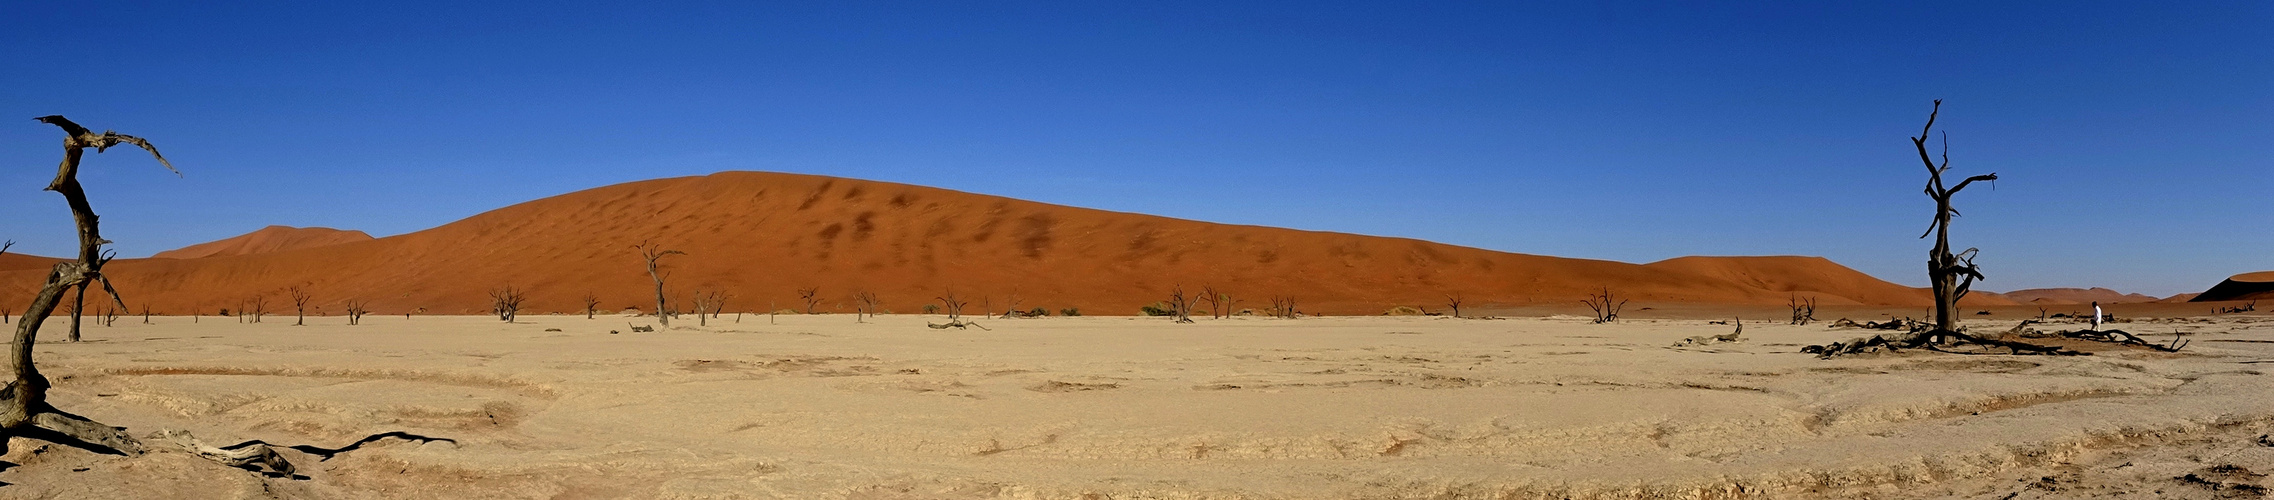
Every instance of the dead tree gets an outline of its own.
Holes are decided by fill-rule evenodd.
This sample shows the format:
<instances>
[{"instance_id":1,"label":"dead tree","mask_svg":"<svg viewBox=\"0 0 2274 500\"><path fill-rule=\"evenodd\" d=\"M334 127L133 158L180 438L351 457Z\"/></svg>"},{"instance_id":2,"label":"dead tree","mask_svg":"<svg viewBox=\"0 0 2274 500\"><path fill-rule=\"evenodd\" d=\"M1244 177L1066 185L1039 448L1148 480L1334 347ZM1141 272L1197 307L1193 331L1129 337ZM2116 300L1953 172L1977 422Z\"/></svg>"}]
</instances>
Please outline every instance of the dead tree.
<instances>
[{"instance_id":1,"label":"dead tree","mask_svg":"<svg viewBox=\"0 0 2274 500\"><path fill-rule=\"evenodd\" d=\"M1593 312L1593 323L1598 324L1616 322L1623 306L1628 301L1624 299L1617 299L1608 287L1603 287L1599 293L1592 293L1581 302L1588 306Z\"/></svg>"},{"instance_id":2,"label":"dead tree","mask_svg":"<svg viewBox=\"0 0 2274 500\"><path fill-rule=\"evenodd\" d=\"M1803 325L1816 320L1813 316L1816 306L1817 300L1814 296L1802 298L1795 294L1788 297L1788 307L1791 313L1791 325Z\"/></svg>"},{"instance_id":3,"label":"dead tree","mask_svg":"<svg viewBox=\"0 0 2274 500\"><path fill-rule=\"evenodd\" d=\"M1228 315L1221 311L1223 306L1229 305L1224 303L1228 296L1221 295L1218 290L1211 286L1203 286L1201 293L1199 300L1209 303L1209 311L1212 319L1220 319Z\"/></svg>"},{"instance_id":4,"label":"dead tree","mask_svg":"<svg viewBox=\"0 0 2274 500\"><path fill-rule=\"evenodd\" d=\"M805 303L804 314L814 314L814 308L822 301L818 293L819 287L809 287L797 290L798 297Z\"/></svg>"},{"instance_id":5,"label":"dead tree","mask_svg":"<svg viewBox=\"0 0 2274 500\"><path fill-rule=\"evenodd\" d=\"M723 291L698 289L694 296L695 312L698 318L699 326L707 326L707 319L723 305L726 295Z\"/></svg>"},{"instance_id":6,"label":"dead tree","mask_svg":"<svg viewBox=\"0 0 2274 500\"><path fill-rule=\"evenodd\" d=\"M935 298L941 302L950 321L944 324L935 324L927 322L927 326L933 329L942 329L951 328L964 329L968 327L978 327L985 331L989 329L974 322L968 322L959 320L962 308L968 305L967 301L959 300L951 289L943 296Z\"/></svg>"},{"instance_id":7,"label":"dead tree","mask_svg":"<svg viewBox=\"0 0 2274 500\"><path fill-rule=\"evenodd\" d=\"M493 312L504 322L513 323L522 304L525 299L525 292L512 285L507 285L490 291L489 295L493 300Z\"/></svg>"},{"instance_id":8,"label":"dead tree","mask_svg":"<svg viewBox=\"0 0 2274 500\"><path fill-rule=\"evenodd\" d=\"M1927 267L1934 304L1934 318L1930 326L1892 337L1885 335L1805 347L1801 350L1825 357L1870 351L1879 348L1932 348L1969 344L2008 349L2013 354L2074 355L2078 352L2055 346L2045 346L2016 341L1970 336L1959 331L1957 302L1969 293L1972 282L1985 278L1973 260L1980 250L1973 247L1954 254L1947 238L1951 220L1961 214L1951 204L1953 197L1973 182L1998 180L1995 173L1972 176L1951 187L1946 184L1942 176L1949 171L1948 144L1946 132L1939 166L1926 147L1942 101L1937 99L1920 136L1910 138L1917 154L1930 176L1923 190L1935 203L1936 211L1928 229L1919 238L1934 236L1935 242L1929 253Z\"/></svg>"},{"instance_id":9,"label":"dead tree","mask_svg":"<svg viewBox=\"0 0 2274 500\"><path fill-rule=\"evenodd\" d=\"M346 311L349 321L349 325L359 325L361 317L369 312L367 308L367 303L360 299L350 299L345 302Z\"/></svg>"},{"instance_id":10,"label":"dead tree","mask_svg":"<svg viewBox=\"0 0 2274 500\"><path fill-rule=\"evenodd\" d=\"M107 131L98 135L60 116L48 116L37 119L65 130L65 154L56 177L46 189L62 195L73 213L79 242L77 259L55 264L17 327L13 339L11 377L0 390L0 430L12 436L36 436L45 433L132 456L144 452L143 444L119 429L64 412L49 405L46 397L50 382L37 370L32 356L39 327L55 310L65 290L99 284L116 298L115 288L101 271L110 260L101 247L110 242L101 237L96 217L76 176L84 148L94 147L98 153L123 143L146 149L171 171L170 163L143 139Z\"/></svg>"},{"instance_id":11,"label":"dead tree","mask_svg":"<svg viewBox=\"0 0 2274 500\"><path fill-rule=\"evenodd\" d=\"M596 294L589 292L582 296L582 302L584 306L584 311L587 315L588 320L594 319L596 309L600 302Z\"/></svg>"},{"instance_id":12,"label":"dead tree","mask_svg":"<svg viewBox=\"0 0 2274 500\"><path fill-rule=\"evenodd\" d=\"M266 313L266 299L265 295L257 295L247 300L244 314L249 314L251 323L260 323L263 317Z\"/></svg>"},{"instance_id":13,"label":"dead tree","mask_svg":"<svg viewBox=\"0 0 2274 500\"><path fill-rule=\"evenodd\" d=\"M874 317L879 308L880 302L876 294L868 291L861 291L853 294L853 299L856 305L856 322L865 322L862 316Z\"/></svg>"},{"instance_id":14,"label":"dead tree","mask_svg":"<svg viewBox=\"0 0 2274 500\"><path fill-rule=\"evenodd\" d=\"M1936 203L1936 213L1929 230L1920 237L1934 236L1935 240L1928 263L1928 272L1935 301L1935 328L1924 335L1934 337L1957 332L1957 302L1970 292L1971 283L1984 277L1973 260L1979 250L1973 247L1953 255L1948 239L1948 229L1953 218L1960 215L1951 204L1952 197L1972 183L1978 181L1996 181L1996 173L1973 176L1959 182L1956 186L1946 187L1942 176L1949 170L1947 133L1944 134L1944 149L1940 166L1930 156L1925 144L1939 110L1939 98L1920 136L1912 138L1916 151L1931 176L1923 191Z\"/></svg>"},{"instance_id":15,"label":"dead tree","mask_svg":"<svg viewBox=\"0 0 2274 500\"><path fill-rule=\"evenodd\" d=\"M1457 319L1461 317L1460 309L1465 298L1459 293L1446 294L1446 301L1451 311L1451 316Z\"/></svg>"},{"instance_id":16,"label":"dead tree","mask_svg":"<svg viewBox=\"0 0 2274 500\"><path fill-rule=\"evenodd\" d=\"M304 326L305 309L312 296L301 287L295 286L288 289L288 296L295 306L296 312L296 322L294 326Z\"/></svg>"},{"instance_id":17,"label":"dead tree","mask_svg":"<svg viewBox=\"0 0 2274 500\"><path fill-rule=\"evenodd\" d=\"M1299 317L1299 313L1296 307L1297 300L1292 296L1275 296L1270 299L1272 304L1269 312L1271 316L1287 319L1295 319Z\"/></svg>"},{"instance_id":18,"label":"dead tree","mask_svg":"<svg viewBox=\"0 0 2274 500\"><path fill-rule=\"evenodd\" d=\"M1169 302L1171 315L1176 323L1193 323L1194 321L1189 317L1193 304L1198 301L1198 297L1188 297L1180 284L1173 289Z\"/></svg>"},{"instance_id":19,"label":"dead tree","mask_svg":"<svg viewBox=\"0 0 2274 500\"><path fill-rule=\"evenodd\" d=\"M958 320L962 308L967 305L967 301L959 300L953 291L949 290L942 296L934 298L942 303L942 309L948 316L951 322Z\"/></svg>"},{"instance_id":20,"label":"dead tree","mask_svg":"<svg viewBox=\"0 0 2274 500\"><path fill-rule=\"evenodd\" d=\"M654 282L656 303L655 316L661 325L668 327L670 314L667 310L667 298L665 294L665 283L669 273L659 272L659 258L670 255L685 255L683 251L662 249L659 245L647 241L633 246L640 254L644 260L647 270Z\"/></svg>"}]
</instances>

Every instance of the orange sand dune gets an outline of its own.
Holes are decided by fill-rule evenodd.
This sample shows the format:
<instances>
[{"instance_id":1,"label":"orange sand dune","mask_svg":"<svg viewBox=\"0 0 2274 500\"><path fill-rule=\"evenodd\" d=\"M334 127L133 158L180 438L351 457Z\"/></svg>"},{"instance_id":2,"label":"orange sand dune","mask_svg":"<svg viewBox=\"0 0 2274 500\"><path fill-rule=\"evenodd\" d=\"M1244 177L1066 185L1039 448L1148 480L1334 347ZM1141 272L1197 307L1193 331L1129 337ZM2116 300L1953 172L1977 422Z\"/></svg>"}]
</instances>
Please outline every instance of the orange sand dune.
<instances>
[{"instance_id":1,"label":"orange sand dune","mask_svg":"<svg viewBox=\"0 0 2274 500\"><path fill-rule=\"evenodd\" d=\"M2195 302L2227 301L2234 300L2261 300L2274 299L2274 271L2262 271L2235 275L2194 297L2188 301Z\"/></svg>"},{"instance_id":2,"label":"orange sand dune","mask_svg":"<svg viewBox=\"0 0 2274 500\"><path fill-rule=\"evenodd\" d=\"M1643 267L1717 278L1748 287L1787 294L1787 301L1793 296L1818 298L1818 305L1881 305L1932 304L1931 293L1926 289L1906 287L1875 278L1820 257L1788 256L1726 257L1693 256L1676 258L1647 264ZM1969 293L1960 304L1973 306L2010 305L2014 303L1993 294Z\"/></svg>"},{"instance_id":3,"label":"orange sand dune","mask_svg":"<svg viewBox=\"0 0 2274 500\"><path fill-rule=\"evenodd\" d=\"M333 229L319 227L299 228L277 225L272 225L253 232L230 238L157 253L154 258L190 259L214 256L247 255L366 241L375 239L362 231Z\"/></svg>"},{"instance_id":4,"label":"orange sand dune","mask_svg":"<svg viewBox=\"0 0 2274 500\"><path fill-rule=\"evenodd\" d=\"M346 298L365 298L376 312L474 313L488 310L487 290L507 283L530 291L524 312L581 311L583 294L596 294L605 310L652 307L651 284L631 246L647 239L689 254L665 258L672 298L683 311L696 290L717 289L729 292L731 312L793 307L796 288L820 287L821 311L851 311L849 294L862 289L879 293L887 310L910 313L951 289L980 309L1079 308L1087 314L1131 314L1181 285L1191 294L1208 284L1234 296L1238 308L1264 309L1273 295L1293 295L1306 313L1377 314L1395 305L1436 305L1447 292L1464 294L1470 307L1577 304L1588 292L1606 285L1638 304L1678 302L1781 304L1794 291L1815 292L1830 304L1925 305L1926 293L1878 280L1819 258L1681 258L1649 265L1507 253L1407 239L1220 224L1061 206L909 185L779 173L727 172L708 176L660 179L597 188L510 206L424 231L373 240L255 254L181 259L120 260L109 270L130 302L170 314L238 307L246 297L268 296L270 311L285 310L284 290L297 285L315 293L314 307L337 314ZM28 271L0 271L0 283L37 281Z\"/></svg>"},{"instance_id":5,"label":"orange sand dune","mask_svg":"<svg viewBox=\"0 0 2274 500\"><path fill-rule=\"evenodd\" d=\"M2118 303L2136 303L2157 302L2160 298L2139 294L2125 294L2110 289L2094 287L2089 289L2073 288L2054 288L2017 290L2001 294L2017 302L2048 305L2085 304L2096 302L2105 304Z\"/></svg>"}]
</instances>

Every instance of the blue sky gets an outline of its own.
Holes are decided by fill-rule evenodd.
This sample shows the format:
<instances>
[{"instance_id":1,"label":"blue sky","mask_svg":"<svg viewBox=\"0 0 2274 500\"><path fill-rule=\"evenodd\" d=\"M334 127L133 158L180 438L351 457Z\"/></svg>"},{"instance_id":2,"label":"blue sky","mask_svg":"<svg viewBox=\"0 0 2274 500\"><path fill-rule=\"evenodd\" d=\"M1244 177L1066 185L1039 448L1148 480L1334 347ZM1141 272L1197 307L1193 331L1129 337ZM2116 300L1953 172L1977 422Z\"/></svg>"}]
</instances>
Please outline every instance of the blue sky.
<instances>
[{"instance_id":1,"label":"blue sky","mask_svg":"<svg viewBox=\"0 0 2274 500\"><path fill-rule=\"evenodd\" d=\"M132 151L93 156L84 178L121 254L134 257L278 224L361 229L382 236L412 232L518 202L625 181L731 170L788 171L902 182L1086 207L1222 222L1417 238L1513 252L1643 262L1684 255L1817 254L1895 282L1922 286L1928 201L1918 190L1925 176L1908 143L1938 97L1956 174L1998 172L2003 180L1962 194L1954 243L1984 248L1985 289L2099 285L2159 295L2200 290L2235 272L2274 269L2268 199L2274 180L2274 3L1959 2L1645 3L987 2L714 4L250 3L85 4L45 2L12 4L0 18L0 118L0 182L0 234L25 252L61 256L72 248L68 213L46 185L61 135L30 117L52 114L153 139L186 174L178 179Z\"/></svg>"}]
</instances>

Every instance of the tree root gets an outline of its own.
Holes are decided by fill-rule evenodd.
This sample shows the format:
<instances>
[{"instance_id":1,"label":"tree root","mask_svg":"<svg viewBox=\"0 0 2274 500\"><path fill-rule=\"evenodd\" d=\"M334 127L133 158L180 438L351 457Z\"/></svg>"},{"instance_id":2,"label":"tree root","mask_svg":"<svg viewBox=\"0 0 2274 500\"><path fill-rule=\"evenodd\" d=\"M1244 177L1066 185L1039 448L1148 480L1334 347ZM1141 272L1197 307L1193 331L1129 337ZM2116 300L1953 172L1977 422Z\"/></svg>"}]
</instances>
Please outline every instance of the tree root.
<instances>
[{"instance_id":1,"label":"tree root","mask_svg":"<svg viewBox=\"0 0 2274 500\"><path fill-rule=\"evenodd\" d=\"M152 439L167 441L187 452L224 465L277 476L289 477L295 474L297 468L274 449L280 446L260 440L251 440L227 446L211 446L199 440L186 430L163 430L148 436ZM400 431L394 431L370 435L340 448L325 448L308 445L281 446L319 457L319 461L326 461L341 454L358 449L367 444L391 438L420 442L446 442L457 445L454 439L423 436Z\"/></svg>"},{"instance_id":2,"label":"tree root","mask_svg":"<svg viewBox=\"0 0 2274 500\"><path fill-rule=\"evenodd\" d=\"M130 456L139 456L147 451L142 443L120 429L51 408L47 408L32 415L26 423L30 428L24 435L79 447L100 453Z\"/></svg>"},{"instance_id":3,"label":"tree root","mask_svg":"<svg viewBox=\"0 0 2274 500\"><path fill-rule=\"evenodd\" d=\"M992 330L975 322L971 322L958 320L952 320L944 324L936 324L927 322L928 327L934 329L943 329L951 328L964 329L968 327L976 327L988 331Z\"/></svg>"}]
</instances>

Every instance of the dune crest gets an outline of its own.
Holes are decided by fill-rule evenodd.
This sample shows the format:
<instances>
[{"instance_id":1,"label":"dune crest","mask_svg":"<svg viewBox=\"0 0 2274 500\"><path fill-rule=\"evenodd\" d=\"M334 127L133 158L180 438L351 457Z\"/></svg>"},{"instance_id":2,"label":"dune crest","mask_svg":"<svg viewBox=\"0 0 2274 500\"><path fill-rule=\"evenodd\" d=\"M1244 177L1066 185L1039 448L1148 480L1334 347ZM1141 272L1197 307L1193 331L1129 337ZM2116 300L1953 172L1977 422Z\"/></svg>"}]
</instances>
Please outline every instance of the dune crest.
<instances>
[{"instance_id":1,"label":"dune crest","mask_svg":"<svg viewBox=\"0 0 2274 500\"><path fill-rule=\"evenodd\" d=\"M278 225L272 225L243 235L156 253L152 258L190 259L219 256L253 255L373 240L371 236L361 231L313 227L301 228Z\"/></svg>"}]
</instances>

